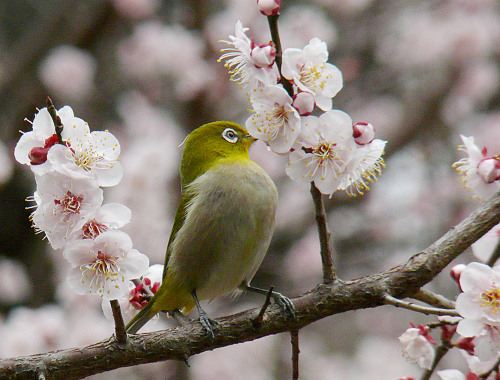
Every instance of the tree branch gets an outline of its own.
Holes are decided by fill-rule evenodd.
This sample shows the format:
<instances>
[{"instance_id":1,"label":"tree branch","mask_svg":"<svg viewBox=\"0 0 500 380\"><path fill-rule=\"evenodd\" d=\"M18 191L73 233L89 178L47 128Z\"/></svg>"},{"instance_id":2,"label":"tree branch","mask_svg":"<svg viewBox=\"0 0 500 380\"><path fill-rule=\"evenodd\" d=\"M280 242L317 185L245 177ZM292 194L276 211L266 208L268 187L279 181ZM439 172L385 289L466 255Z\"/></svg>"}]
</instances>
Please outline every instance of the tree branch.
<instances>
[{"instance_id":1,"label":"tree branch","mask_svg":"<svg viewBox=\"0 0 500 380\"><path fill-rule=\"evenodd\" d=\"M384 299L386 304L422 313L427 315L431 314L438 315L459 316L458 311L451 309L438 308L422 306L398 299L389 295L385 295Z\"/></svg>"},{"instance_id":2,"label":"tree branch","mask_svg":"<svg viewBox=\"0 0 500 380\"><path fill-rule=\"evenodd\" d=\"M412 296L412 298L426 303L432 306L440 308L449 309L455 309L455 302L448 299L439 294L434 293L426 289L422 288Z\"/></svg>"},{"instance_id":3,"label":"tree branch","mask_svg":"<svg viewBox=\"0 0 500 380\"><path fill-rule=\"evenodd\" d=\"M330 284L334 282L335 278L334 267L330 239L330 235L328 228L322 195L313 182L311 182L311 194L315 208L315 217L320 239L320 252L322 261L323 279L323 283Z\"/></svg>"},{"instance_id":4,"label":"tree branch","mask_svg":"<svg viewBox=\"0 0 500 380\"><path fill-rule=\"evenodd\" d=\"M385 304L385 295L389 294L397 298L411 297L471 244L500 222L500 193L498 193L477 210L423 251L415 255L404 264L381 273L346 282L337 281L330 285L321 284L309 292L293 300L296 312L296 319L292 318L277 305L271 305L267 310L258 329L254 327L252 322L259 313L259 308L253 309L219 319L214 338L208 335L204 329L196 322L167 330L130 336L126 345L122 347L112 338L81 348L75 348L16 358L0 360L0 378L20 379L38 376L40 367L47 368L44 372L47 379L64 378L69 379L80 378L122 367L172 359L183 360L187 357L206 351L271 335L300 328L331 315L351 310L371 308Z\"/></svg>"}]
</instances>

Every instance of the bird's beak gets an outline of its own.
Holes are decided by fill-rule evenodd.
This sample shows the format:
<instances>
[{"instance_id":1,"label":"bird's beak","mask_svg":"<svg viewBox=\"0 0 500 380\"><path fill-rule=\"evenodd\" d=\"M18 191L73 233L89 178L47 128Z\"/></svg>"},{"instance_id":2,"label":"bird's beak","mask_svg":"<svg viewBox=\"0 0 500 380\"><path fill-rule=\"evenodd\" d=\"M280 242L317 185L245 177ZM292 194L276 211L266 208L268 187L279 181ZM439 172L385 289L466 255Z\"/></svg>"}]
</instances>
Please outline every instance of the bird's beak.
<instances>
[{"instance_id":1,"label":"bird's beak","mask_svg":"<svg viewBox=\"0 0 500 380\"><path fill-rule=\"evenodd\" d=\"M257 141L257 138L254 137L249 134L248 134L244 136L244 139L246 142L247 140L250 146L253 142Z\"/></svg>"}]
</instances>

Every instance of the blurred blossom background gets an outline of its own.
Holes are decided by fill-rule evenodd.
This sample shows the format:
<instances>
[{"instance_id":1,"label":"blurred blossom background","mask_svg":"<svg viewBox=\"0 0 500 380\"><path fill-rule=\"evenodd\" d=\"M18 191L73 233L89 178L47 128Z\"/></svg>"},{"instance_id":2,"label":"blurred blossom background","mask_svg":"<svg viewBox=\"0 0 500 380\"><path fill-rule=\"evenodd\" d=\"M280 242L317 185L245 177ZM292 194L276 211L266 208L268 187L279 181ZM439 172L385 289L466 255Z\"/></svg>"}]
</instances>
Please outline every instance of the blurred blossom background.
<instances>
[{"instance_id":1,"label":"blurred blossom background","mask_svg":"<svg viewBox=\"0 0 500 380\"><path fill-rule=\"evenodd\" d=\"M266 20L258 11L254 0L201 1L121 0L73 0L70 5L64 0L20 0L0 2L0 307L0 357L19 356L92 343L112 335L112 323L104 318L99 297L73 295L66 282L67 269L59 251L55 252L31 229L25 199L34 192L34 179L29 169L14 163L13 151L21 131L28 131L36 109L44 107L48 94L58 109L67 104L95 130L110 130L122 145L121 161L125 172L122 184L105 191L105 202L122 202L132 210L132 221L123 229L131 235L136 249L150 257L151 263L162 263L179 195L178 168L183 138L195 127L214 120L229 120L244 124L250 107L244 92L230 78L222 63L217 63L223 44L239 19L257 44L271 41ZM304 47L313 36L328 42L330 61L343 71L344 88L334 99L334 107L350 114L354 122L367 121L375 126L376 137L388 141L385 157L387 167L365 195L353 198L339 192L326 202L338 276L346 280L385 270L401 263L425 247L480 205L463 186L451 164L465 155L457 150L461 134L474 136L479 147L487 146L489 154L500 154L500 2L496 0L343 0L283 1L279 26L283 47ZM421 369L403 359L397 337L413 323L431 322L435 319L387 306L333 316L301 329L301 379L390 379L419 374ZM314 287L323 278L309 185L293 183L284 173L285 158L274 154L258 143L252 149L252 157L268 171L278 186L280 197L276 232L266 258L252 284L266 288L271 286L293 298ZM281 379L290 377L290 336L282 334L197 355L185 363L168 362L118 370L91 377L97 379ZM213 317L260 306L264 299L245 294L236 300L216 299L205 307ZM453 299L459 292L446 270L426 287ZM449 354L439 367L466 369L460 354ZM467 263L473 258L469 250L455 261ZM174 326L168 319L152 327Z\"/></svg>"}]
</instances>

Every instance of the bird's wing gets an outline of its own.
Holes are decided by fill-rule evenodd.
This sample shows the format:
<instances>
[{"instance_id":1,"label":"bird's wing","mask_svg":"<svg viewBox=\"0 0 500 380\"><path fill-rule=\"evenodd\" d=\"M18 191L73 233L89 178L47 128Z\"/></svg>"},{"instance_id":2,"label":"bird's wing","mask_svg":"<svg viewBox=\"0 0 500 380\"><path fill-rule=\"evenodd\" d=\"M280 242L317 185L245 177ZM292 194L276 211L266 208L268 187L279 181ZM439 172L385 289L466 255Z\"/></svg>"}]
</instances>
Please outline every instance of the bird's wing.
<instances>
[{"instance_id":1,"label":"bird's wing","mask_svg":"<svg viewBox=\"0 0 500 380\"><path fill-rule=\"evenodd\" d=\"M193 196L188 192L182 191L181 197L176 211L174 222L171 232L167 247L165 258L163 276L162 274L162 279L164 279L166 274L167 269L171 251L171 245L177 233L184 223L186 215L186 210L190 200Z\"/></svg>"}]
</instances>

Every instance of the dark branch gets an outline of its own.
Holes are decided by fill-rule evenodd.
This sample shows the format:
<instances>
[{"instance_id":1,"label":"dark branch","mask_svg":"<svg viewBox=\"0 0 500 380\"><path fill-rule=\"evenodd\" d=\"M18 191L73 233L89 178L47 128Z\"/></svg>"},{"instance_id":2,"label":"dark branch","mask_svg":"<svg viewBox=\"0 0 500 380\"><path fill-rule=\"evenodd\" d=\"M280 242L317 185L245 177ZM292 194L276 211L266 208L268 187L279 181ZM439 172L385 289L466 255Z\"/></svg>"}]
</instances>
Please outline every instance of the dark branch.
<instances>
[{"instance_id":1,"label":"dark branch","mask_svg":"<svg viewBox=\"0 0 500 380\"><path fill-rule=\"evenodd\" d=\"M322 261L323 277L323 283L327 284L331 284L335 279L334 267L330 239L330 234L328 230L327 219L323 201L322 195L313 182L311 182L311 193L314 204L316 222L319 234L320 244L320 252Z\"/></svg>"},{"instance_id":2,"label":"dark branch","mask_svg":"<svg viewBox=\"0 0 500 380\"><path fill-rule=\"evenodd\" d=\"M299 346L299 331L297 330L293 330L289 333L291 334L292 356L292 379L294 380L298 380L299 378L299 355L300 351Z\"/></svg>"},{"instance_id":3,"label":"dark branch","mask_svg":"<svg viewBox=\"0 0 500 380\"><path fill-rule=\"evenodd\" d=\"M115 338L119 344L125 344L127 339L127 335L126 333L124 321L121 313L121 309L118 300L115 299L110 301L113 316L115 325Z\"/></svg>"}]
</instances>

